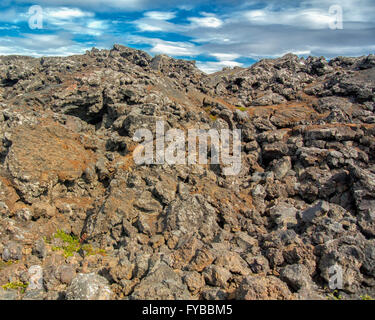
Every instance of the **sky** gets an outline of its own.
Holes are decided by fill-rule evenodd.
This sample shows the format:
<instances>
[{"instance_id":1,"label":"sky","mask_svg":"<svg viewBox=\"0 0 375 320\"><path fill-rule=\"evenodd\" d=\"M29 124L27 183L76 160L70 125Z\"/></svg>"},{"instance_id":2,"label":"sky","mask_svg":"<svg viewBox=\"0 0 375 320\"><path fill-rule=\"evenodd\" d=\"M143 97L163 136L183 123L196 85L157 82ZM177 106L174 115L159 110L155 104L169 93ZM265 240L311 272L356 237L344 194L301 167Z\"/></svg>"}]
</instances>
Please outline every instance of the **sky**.
<instances>
[{"instance_id":1,"label":"sky","mask_svg":"<svg viewBox=\"0 0 375 320\"><path fill-rule=\"evenodd\" d=\"M275 58L291 52L301 56L324 56L328 59L337 56L360 56L375 53L375 0L369 0L272 0L268 1L256 0L219 0L215 1L195 0L55 0L0 0L0 55L57 56L65 56L84 53L94 47L101 49L110 49L116 43L145 51L152 55L164 54L181 59L196 60L197 67L207 73L219 71L224 67L246 67L263 58Z\"/></svg>"}]
</instances>

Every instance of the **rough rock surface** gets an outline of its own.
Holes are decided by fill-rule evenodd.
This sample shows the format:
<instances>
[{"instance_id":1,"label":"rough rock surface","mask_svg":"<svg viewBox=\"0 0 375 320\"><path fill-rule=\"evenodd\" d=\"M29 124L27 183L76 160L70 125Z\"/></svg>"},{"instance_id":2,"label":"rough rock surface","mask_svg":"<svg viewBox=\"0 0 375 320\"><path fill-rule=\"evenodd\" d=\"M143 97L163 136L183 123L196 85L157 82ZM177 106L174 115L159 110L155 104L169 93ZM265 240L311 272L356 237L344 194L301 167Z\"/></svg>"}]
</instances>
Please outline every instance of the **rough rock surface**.
<instances>
[{"instance_id":1,"label":"rough rock surface","mask_svg":"<svg viewBox=\"0 0 375 320\"><path fill-rule=\"evenodd\" d=\"M248 68L235 68L208 75L198 70L193 62L173 59L166 56L152 57L141 51L117 45L110 50L93 49L82 56L34 58L16 56L0 56L0 299L50 300L69 299L325 299L337 293L346 299L360 299L363 295L375 297L375 56L352 58L338 57L329 61L315 57L305 59L289 54L275 60L265 59ZM241 170L237 176L224 176L223 165L134 165L133 154L136 144L132 138L138 128L147 128L156 133L156 120L164 120L167 128L183 129L242 129ZM335 293L328 287L332 265L340 265L343 271L343 288Z\"/></svg>"},{"instance_id":2,"label":"rough rock surface","mask_svg":"<svg viewBox=\"0 0 375 320\"><path fill-rule=\"evenodd\" d=\"M107 300L111 299L112 293L107 280L101 276L91 273L89 274L78 274L76 278L74 278L71 284L68 288L66 294L67 300Z\"/></svg>"}]
</instances>

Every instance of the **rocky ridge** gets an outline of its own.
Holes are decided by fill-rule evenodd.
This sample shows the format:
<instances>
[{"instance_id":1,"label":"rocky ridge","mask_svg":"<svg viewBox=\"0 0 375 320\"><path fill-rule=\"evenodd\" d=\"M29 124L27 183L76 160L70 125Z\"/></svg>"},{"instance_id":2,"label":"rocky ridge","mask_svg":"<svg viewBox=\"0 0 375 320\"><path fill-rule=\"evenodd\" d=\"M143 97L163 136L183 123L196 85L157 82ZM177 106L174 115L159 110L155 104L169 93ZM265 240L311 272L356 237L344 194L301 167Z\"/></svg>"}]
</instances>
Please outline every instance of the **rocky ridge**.
<instances>
[{"instance_id":1,"label":"rocky ridge","mask_svg":"<svg viewBox=\"0 0 375 320\"><path fill-rule=\"evenodd\" d=\"M249 68L227 69L209 76L198 70L193 62L173 59L164 55L153 58L144 52L116 45L110 50L93 49L80 56L37 58L14 56L0 57L0 299L208 299L358 299L375 296L375 55L356 58L338 57L329 61L318 57L300 58L291 54L272 60L264 59ZM153 165L135 166L132 153L136 145L132 138L138 127L153 128L157 119L162 120L171 128L242 129L242 169L238 176L224 176L222 166ZM334 292L328 288L330 268L335 263L343 268L343 289Z\"/></svg>"}]
</instances>

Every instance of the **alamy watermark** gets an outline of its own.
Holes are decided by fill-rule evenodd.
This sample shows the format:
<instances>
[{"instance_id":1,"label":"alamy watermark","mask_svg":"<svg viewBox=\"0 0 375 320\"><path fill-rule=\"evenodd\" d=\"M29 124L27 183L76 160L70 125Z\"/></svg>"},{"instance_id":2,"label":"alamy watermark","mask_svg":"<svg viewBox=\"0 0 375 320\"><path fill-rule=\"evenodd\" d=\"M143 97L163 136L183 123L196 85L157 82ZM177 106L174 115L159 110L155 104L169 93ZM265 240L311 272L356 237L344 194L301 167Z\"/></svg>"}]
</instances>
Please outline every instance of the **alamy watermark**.
<instances>
[{"instance_id":1,"label":"alamy watermark","mask_svg":"<svg viewBox=\"0 0 375 320\"><path fill-rule=\"evenodd\" d=\"M28 22L30 30L31 29L43 29L43 9L41 6L37 5L34 5L29 8L28 13L30 16Z\"/></svg>"},{"instance_id":2,"label":"alamy watermark","mask_svg":"<svg viewBox=\"0 0 375 320\"><path fill-rule=\"evenodd\" d=\"M227 129L223 129L219 131L215 129L206 130L198 129L187 129L187 136L184 131L179 129L171 129L165 132L165 128L164 121L156 121L156 135L155 139L152 131L144 128L136 130L133 140L140 143L133 152L133 158L136 165L166 164L173 165L221 165L223 175L239 175L241 168L241 130L237 129L231 130Z\"/></svg>"},{"instance_id":3,"label":"alamy watermark","mask_svg":"<svg viewBox=\"0 0 375 320\"><path fill-rule=\"evenodd\" d=\"M328 284L330 289L333 290L339 289L339 290L343 289L343 272L342 267L337 264L334 265L333 265L328 269L329 275L329 282Z\"/></svg>"},{"instance_id":4,"label":"alamy watermark","mask_svg":"<svg viewBox=\"0 0 375 320\"><path fill-rule=\"evenodd\" d=\"M343 10L342 6L338 5L331 5L329 9L329 14L333 19L333 20L329 22L329 28L333 30L342 30L343 28Z\"/></svg>"}]
</instances>

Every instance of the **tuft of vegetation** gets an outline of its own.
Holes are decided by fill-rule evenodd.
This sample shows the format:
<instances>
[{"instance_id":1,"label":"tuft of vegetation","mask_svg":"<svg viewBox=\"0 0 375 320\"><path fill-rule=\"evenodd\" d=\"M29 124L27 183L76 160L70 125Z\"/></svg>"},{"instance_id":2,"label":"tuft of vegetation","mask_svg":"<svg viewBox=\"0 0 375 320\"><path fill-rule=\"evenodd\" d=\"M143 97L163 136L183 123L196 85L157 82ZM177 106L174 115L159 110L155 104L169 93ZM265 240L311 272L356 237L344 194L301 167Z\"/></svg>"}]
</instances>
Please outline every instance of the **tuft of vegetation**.
<instances>
[{"instance_id":1,"label":"tuft of vegetation","mask_svg":"<svg viewBox=\"0 0 375 320\"><path fill-rule=\"evenodd\" d=\"M211 115L212 107L210 106L205 107L204 109L208 115L209 117L212 121L216 121L217 119L217 117L212 114Z\"/></svg>"},{"instance_id":2,"label":"tuft of vegetation","mask_svg":"<svg viewBox=\"0 0 375 320\"><path fill-rule=\"evenodd\" d=\"M367 295L363 295L359 297L363 300L374 300L371 296Z\"/></svg>"},{"instance_id":3,"label":"tuft of vegetation","mask_svg":"<svg viewBox=\"0 0 375 320\"><path fill-rule=\"evenodd\" d=\"M73 235L66 234L63 230L59 230L52 236L56 239L59 239L63 241L63 246L53 246L52 249L54 251L58 251L63 250L65 258L71 257L76 253L83 252L87 256L99 254L104 255L106 254L105 250L101 249L93 248L90 244L86 244L82 245L79 238Z\"/></svg>"},{"instance_id":4,"label":"tuft of vegetation","mask_svg":"<svg viewBox=\"0 0 375 320\"><path fill-rule=\"evenodd\" d=\"M23 283L19 281L15 281L17 282L11 282L4 285L1 287L5 290L21 290L22 295L23 294L28 286L30 284L28 283Z\"/></svg>"},{"instance_id":5,"label":"tuft of vegetation","mask_svg":"<svg viewBox=\"0 0 375 320\"><path fill-rule=\"evenodd\" d=\"M65 258L72 256L73 256L73 254L80 251L81 247L80 241L79 241L78 237L73 236L73 235L66 234L65 232L61 230L57 230L53 237L56 239L60 239L63 241L63 245L61 247L55 246L52 247L52 250L55 251L63 250Z\"/></svg>"},{"instance_id":6,"label":"tuft of vegetation","mask_svg":"<svg viewBox=\"0 0 375 320\"><path fill-rule=\"evenodd\" d=\"M342 294L341 296L338 290L334 290L334 291L328 294L327 298L333 300L341 300L343 299Z\"/></svg>"},{"instance_id":7,"label":"tuft of vegetation","mask_svg":"<svg viewBox=\"0 0 375 320\"><path fill-rule=\"evenodd\" d=\"M104 256L106 255L106 251L103 249L93 248L91 245L87 244L86 244L81 247L83 251L84 251L86 256L96 255L99 254Z\"/></svg>"},{"instance_id":8,"label":"tuft of vegetation","mask_svg":"<svg viewBox=\"0 0 375 320\"><path fill-rule=\"evenodd\" d=\"M247 108L245 107L237 107L237 109L243 112L247 111Z\"/></svg>"}]
</instances>

